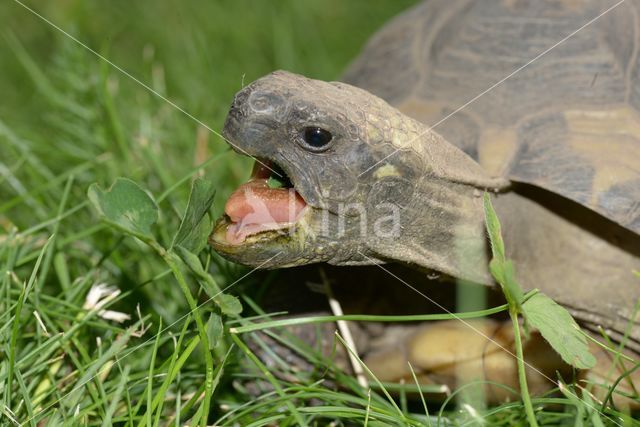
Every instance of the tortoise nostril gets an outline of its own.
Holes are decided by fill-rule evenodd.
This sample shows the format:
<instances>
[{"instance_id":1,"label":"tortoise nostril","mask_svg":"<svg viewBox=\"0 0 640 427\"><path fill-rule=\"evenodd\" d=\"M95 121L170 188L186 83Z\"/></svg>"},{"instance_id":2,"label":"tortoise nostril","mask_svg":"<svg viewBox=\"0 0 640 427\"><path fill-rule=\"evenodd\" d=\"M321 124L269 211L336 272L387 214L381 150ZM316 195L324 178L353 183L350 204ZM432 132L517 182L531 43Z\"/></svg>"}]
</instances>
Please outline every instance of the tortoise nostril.
<instances>
[{"instance_id":1,"label":"tortoise nostril","mask_svg":"<svg viewBox=\"0 0 640 427\"><path fill-rule=\"evenodd\" d=\"M228 117L238 120L239 120L244 117L244 114L241 108L234 103L231 107L228 113Z\"/></svg>"},{"instance_id":2,"label":"tortoise nostril","mask_svg":"<svg viewBox=\"0 0 640 427\"><path fill-rule=\"evenodd\" d=\"M250 92L247 87L236 94L233 100L233 102L231 108L241 109L246 102L249 96L249 92Z\"/></svg>"}]
</instances>

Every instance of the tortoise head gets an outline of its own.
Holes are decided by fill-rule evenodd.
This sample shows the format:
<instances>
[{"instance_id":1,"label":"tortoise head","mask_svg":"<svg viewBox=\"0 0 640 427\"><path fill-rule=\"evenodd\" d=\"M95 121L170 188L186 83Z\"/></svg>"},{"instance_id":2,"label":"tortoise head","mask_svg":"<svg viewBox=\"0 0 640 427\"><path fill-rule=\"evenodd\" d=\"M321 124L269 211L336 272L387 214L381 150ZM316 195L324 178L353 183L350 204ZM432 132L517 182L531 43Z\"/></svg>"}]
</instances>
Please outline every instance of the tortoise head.
<instances>
[{"instance_id":1,"label":"tortoise head","mask_svg":"<svg viewBox=\"0 0 640 427\"><path fill-rule=\"evenodd\" d=\"M476 163L420 123L404 115L381 99L363 90L343 83L318 81L283 71L278 71L259 79L239 92L234 99L222 133L236 151L257 158L251 179L232 194L225 207L225 215L218 221L210 238L211 245L224 256L240 263L263 267L279 267L326 261L335 264L367 264L382 261L376 247L401 238L402 230L429 215L419 207L424 195L418 194L419 183L430 180L472 181L482 174ZM268 184L278 178L280 189Z\"/></svg>"}]
</instances>

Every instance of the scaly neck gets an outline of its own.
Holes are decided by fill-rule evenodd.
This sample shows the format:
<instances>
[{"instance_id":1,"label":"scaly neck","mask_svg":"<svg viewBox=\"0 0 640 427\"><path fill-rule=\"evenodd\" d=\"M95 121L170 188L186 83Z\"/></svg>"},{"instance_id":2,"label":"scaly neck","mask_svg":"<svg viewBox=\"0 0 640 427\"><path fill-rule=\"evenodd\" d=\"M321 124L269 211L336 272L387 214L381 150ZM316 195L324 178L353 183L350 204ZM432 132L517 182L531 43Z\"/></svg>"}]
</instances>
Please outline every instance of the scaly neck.
<instances>
[{"instance_id":1,"label":"scaly neck","mask_svg":"<svg viewBox=\"0 0 640 427\"><path fill-rule=\"evenodd\" d=\"M415 214L401 216L401 235L396 239L381 243L373 250L382 258L401 260L428 270L433 270L450 276L488 285L492 283L488 270L488 257L482 198L483 190L472 186L430 179L426 179L419 183L412 205L404 210Z\"/></svg>"},{"instance_id":2,"label":"scaly neck","mask_svg":"<svg viewBox=\"0 0 640 427\"><path fill-rule=\"evenodd\" d=\"M403 124L405 128L423 128L415 131L421 135L421 143L412 145L416 156L422 163L423 174L417 179L409 202L400 215L401 235L393 239L371 239L370 251L381 259L399 260L425 268L479 283L488 284L492 283L487 267L488 263L486 234L484 230L483 192L507 188L509 183L504 179L491 177L468 155L422 124L407 118L407 122ZM402 160L398 158L397 170L403 170Z\"/></svg>"}]
</instances>

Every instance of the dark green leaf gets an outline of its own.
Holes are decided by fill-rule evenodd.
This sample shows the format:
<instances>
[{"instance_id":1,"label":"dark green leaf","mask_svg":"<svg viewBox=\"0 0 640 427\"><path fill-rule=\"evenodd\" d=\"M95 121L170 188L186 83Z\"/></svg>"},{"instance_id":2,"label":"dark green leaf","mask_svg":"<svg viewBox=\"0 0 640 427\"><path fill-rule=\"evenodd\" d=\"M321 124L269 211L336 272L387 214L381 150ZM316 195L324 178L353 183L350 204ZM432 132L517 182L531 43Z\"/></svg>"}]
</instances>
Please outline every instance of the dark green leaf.
<instances>
[{"instance_id":1,"label":"dark green leaf","mask_svg":"<svg viewBox=\"0 0 640 427\"><path fill-rule=\"evenodd\" d=\"M221 293L220 289L217 285L212 277L205 270L198 256L181 246L177 246L173 249L181 259L198 279L198 281L205 291L207 295L217 301L216 299Z\"/></svg>"},{"instance_id":2,"label":"dark green leaf","mask_svg":"<svg viewBox=\"0 0 640 427\"><path fill-rule=\"evenodd\" d=\"M524 293L515 279L515 269L512 262L506 259L506 254L504 244L501 233L501 226L496 213L491 203L489 194L485 192L483 203L484 203L485 219L487 230L492 248L493 258L490 262L489 269L492 275L501 286L504 293L509 303L514 305L519 313L524 296Z\"/></svg>"},{"instance_id":3,"label":"dark green leaf","mask_svg":"<svg viewBox=\"0 0 640 427\"><path fill-rule=\"evenodd\" d=\"M180 258L197 278L202 287L209 297L214 298L221 294L220 289L211 276L205 270L197 255L181 246L176 246L173 250L177 253Z\"/></svg>"},{"instance_id":4,"label":"dark green leaf","mask_svg":"<svg viewBox=\"0 0 640 427\"><path fill-rule=\"evenodd\" d=\"M221 317L215 313L211 313L206 325L206 333L208 338L209 346L209 350L211 350L218 346L222 339L223 335L223 323Z\"/></svg>"},{"instance_id":5,"label":"dark green leaf","mask_svg":"<svg viewBox=\"0 0 640 427\"><path fill-rule=\"evenodd\" d=\"M511 296L518 305L519 306L523 302L524 296L524 292L516 281L515 278L515 268L511 260L507 260L503 265L504 279L505 280L504 284Z\"/></svg>"},{"instance_id":6,"label":"dark green leaf","mask_svg":"<svg viewBox=\"0 0 640 427\"><path fill-rule=\"evenodd\" d=\"M205 279L208 275L204 269L200 260L197 255L191 252L187 249L181 246L177 246L173 248L173 249L180 258L195 275L200 279Z\"/></svg>"},{"instance_id":7,"label":"dark green leaf","mask_svg":"<svg viewBox=\"0 0 640 427\"><path fill-rule=\"evenodd\" d=\"M587 339L584 335L575 321L567 310L542 293L537 293L527 300L522 306L523 311L530 325L540 331L542 335L559 354L565 362L580 369L592 368L596 364L596 359L589 351Z\"/></svg>"},{"instance_id":8,"label":"dark green leaf","mask_svg":"<svg viewBox=\"0 0 640 427\"><path fill-rule=\"evenodd\" d=\"M207 246L208 238L212 231L213 226L213 222L210 214L208 213L203 216L201 220L182 243L181 245L187 248L194 253L198 254Z\"/></svg>"},{"instance_id":9,"label":"dark green leaf","mask_svg":"<svg viewBox=\"0 0 640 427\"><path fill-rule=\"evenodd\" d=\"M267 184L269 188L271 188L275 189L285 187L284 182L277 177L276 176L272 176L267 180Z\"/></svg>"},{"instance_id":10,"label":"dark green leaf","mask_svg":"<svg viewBox=\"0 0 640 427\"><path fill-rule=\"evenodd\" d=\"M206 293L220 308L224 314L235 315L242 313L242 306L239 300L234 296L222 293L212 277L204 269L200 260L197 256L181 246L176 246L174 250L191 271L195 274Z\"/></svg>"},{"instance_id":11,"label":"dark green leaf","mask_svg":"<svg viewBox=\"0 0 640 427\"><path fill-rule=\"evenodd\" d=\"M158 221L158 208L153 198L133 181L123 178L118 178L108 191L104 191L96 183L89 186L88 197L105 221L127 233L146 240L153 239L150 227Z\"/></svg>"},{"instance_id":12,"label":"dark green leaf","mask_svg":"<svg viewBox=\"0 0 640 427\"><path fill-rule=\"evenodd\" d=\"M494 258L490 261L489 266L489 270L492 275L497 282L503 287L503 283L505 282L504 263Z\"/></svg>"},{"instance_id":13,"label":"dark green leaf","mask_svg":"<svg viewBox=\"0 0 640 427\"><path fill-rule=\"evenodd\" d=\"M496 213L491 203L489 194L485 191L483 202L484 205L485 219L487 230L490 240L492 250L493 258L500 260L505 260L505 250L503 240L501 234L501 227Z\"/></svg>"},{"instance_id":14,"label":"dark green leaf","mask_svg":"<svg viewBox=\"0 0 640 427\"><path fill-rule=\"evenodd\" d=\"M180 245L194 253L200 252L206 243L206 239L211 229L211 220L209 217L208 212L213 202L215 191L212 181L199 178L193 181L193 182L187 207L181 223L172 243L172 247Z\"/></svg>"},{"instance_id":15,"label":"dark green leaf","mask_svg":"<svg viewBox=\"0 0 640 427\"><path fill-rule=\"evenodd\" d=\"M226 314L231 315L239 315L242 311L242 305L238 298L234 296L227 294L220 294L216 299L216 301L220 307L221 311Z\"/></svg>"}]
</instances>

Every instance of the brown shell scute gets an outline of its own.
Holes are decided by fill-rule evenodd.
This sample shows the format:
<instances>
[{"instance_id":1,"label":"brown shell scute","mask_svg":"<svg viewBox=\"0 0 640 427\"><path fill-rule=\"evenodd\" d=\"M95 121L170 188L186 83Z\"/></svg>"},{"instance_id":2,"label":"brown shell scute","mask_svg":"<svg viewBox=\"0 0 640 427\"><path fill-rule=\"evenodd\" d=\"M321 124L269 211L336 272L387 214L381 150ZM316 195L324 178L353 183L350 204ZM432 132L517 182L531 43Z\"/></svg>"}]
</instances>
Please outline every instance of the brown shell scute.
<instances>
[{"instance_id":1,"label":"brown shell scute","mask_svg":"<svg viewBox=\"0 0 640 427\"><path fill-rule=\"evenodd\" d=\"M594 166L587 162L574 152L568 141L570 137L568 128L562 116L557 114L549 114L536 117L520 126L517 130L518 138L518 149L506 172L511 178L523 182L534 183L545 188L567 193L566 196L582 204L588 204L590 200L593 180L596 172Z\"/></svg>"},{"instance_id":2,"label":"brown shell scute","mask_svg":"<svg viewBox=\"0 0 640 427\"><path fill-rule=\"evenodd\" d=\"M559 1L511 1L433 0L418 6L394 20L373 39L346 75L347 81L382 96L405 113L431 126L451 142L479 161L488 172L549 190L588 207L634 232L640 232L640 0L627 0L586 26L592 20L617 3L603 0Z\"/></svg>"},{"instance_id":3,"label":"brown shell scute","mask_svg":"<svg viewBox=\"0 0 640 427\"><path fill-rule=\"evenodd\" d=\"M636 180L617 184L613 186L607 191L599 195L599 204L606 207L609 211L620 212L621 214L618 222L622 225L633 230L640 230L640 199L632 200L627 195L637 193L640 186L640 178Z\"/></svg>"}]
</instances>

